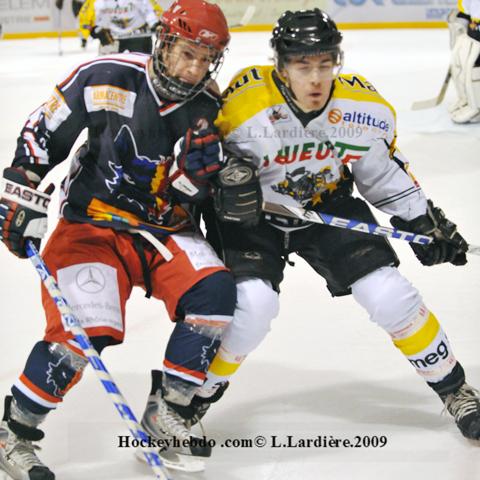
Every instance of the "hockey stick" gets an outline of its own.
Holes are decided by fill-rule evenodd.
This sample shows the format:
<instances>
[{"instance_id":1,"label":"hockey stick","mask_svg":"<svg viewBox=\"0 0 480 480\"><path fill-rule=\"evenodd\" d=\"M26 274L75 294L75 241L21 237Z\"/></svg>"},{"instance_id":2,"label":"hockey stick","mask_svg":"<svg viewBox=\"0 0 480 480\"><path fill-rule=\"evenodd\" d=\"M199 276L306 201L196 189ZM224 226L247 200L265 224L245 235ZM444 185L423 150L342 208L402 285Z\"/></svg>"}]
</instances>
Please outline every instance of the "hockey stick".
<instances>
[{"instance_id":1,"label":"hockey stick","mask_svg":"<svg viewBox=\"0 0 480 480\"><path fill-rule=\"evenodd\" d=\"M447 89L451 78L451 66L449 66L447 73L438 96L432 99L428 100L414 102L412 105L412 110L418 110L432 108L440 104L443 100L446 94Z\"/></svg>"},{"instance_id":2,"label":"hockey stick","mask_svg":"<svg viewBox=\"0 0 480 480\"><path fill-rule=\"evenodd\" d=\"M400 230L391 227L381 226L377 224L368 223L352 219L347 219L331 215L326 213L316 212L312 210L307 210L299 207L295 207L277 204L269 202L263 202L263 212L274 214L300 219L309 222L321 224L383 237L397 239L419 244L427 245L433 242L435 238L428 236ZM475 255L480 255L480 246L468 245L468 249L467 253Z\"/></svg>"},{"instance_id":3,"label":"hockey stick","mask_svg":"<svg viewBox=\"0 0 480 480\"><path fill-rule=\"evenodd\" d=\"M44 285L56 305L67 328L71 331L94 370L106 391L111 397L116 409L127 425L130 432L139 443L145 458L153 470L157 478L161 480L172 480L158 454L152 449L146 446L149 442L149 437L139 424L133 412L127 403L97 352L94 348L87 334L73 313L62 294L58 286L32 241L27 241L26 246L27 254L41 278Z\"/></svg>"},{"instance_id":4,"label":"hockey stick","mask_svg":"<svg viewBox=\"0 0 480 480\"><path fill-rule=\"evenodd\" d=\"M248 24L251 20L256 10L256 6L252 4L246 8L246 9L244 14L238 23L231 25L229 25L229 28L236 28L244 26Z\"/></svg>"},{"instance_id":5,"label":"hockey stick","mask_svg":"<svg viewBox=\"0 0 480 480\"><path fill-rule=\"evenodd\" d=\"M143 32L145 33L141 33L135 34L136 33L121 35L117 37L114 37L114 40L125 40L132 39L147 38L151 38L153 34L154 33Z\"/></svg>"},{"instance_id":6,"label":"hockey stick","mask_svg":"<svg viewBox=\"0 0 480 480\"><path fill-rule=\"evenodd\" d=\"M58 13L58 52L59 56L63 56L62 41L62 33L63 35L62 28L62 15L63 1L59 2L57 2L56 5Z\"/></svg>"}]
</instances>

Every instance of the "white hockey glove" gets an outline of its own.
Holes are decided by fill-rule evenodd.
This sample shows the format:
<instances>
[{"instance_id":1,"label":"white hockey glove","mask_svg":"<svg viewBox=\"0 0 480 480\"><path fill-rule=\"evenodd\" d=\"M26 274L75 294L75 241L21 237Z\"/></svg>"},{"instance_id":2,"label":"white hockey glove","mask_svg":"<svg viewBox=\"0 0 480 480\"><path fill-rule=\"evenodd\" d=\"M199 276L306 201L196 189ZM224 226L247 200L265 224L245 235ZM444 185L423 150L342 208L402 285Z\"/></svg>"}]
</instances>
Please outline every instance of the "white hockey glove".
<instances>
[{"instance_id":1,"label":"white hockey glove","mask_svg":"<svg viewBox=\"0 0 480 480\"><path fill-rule=\"evenodd\" d=\"M21 168L9 167L3 171L3 182L0 197L0 239L12 253L21 258L26 258L25 243L27 238L31 238L38 248L47 230L47 209L51 198L49 194L54 190L52 184L45 193L36 190L36 184L29 177L27 172Z\"/></svg>"}]
</instances>

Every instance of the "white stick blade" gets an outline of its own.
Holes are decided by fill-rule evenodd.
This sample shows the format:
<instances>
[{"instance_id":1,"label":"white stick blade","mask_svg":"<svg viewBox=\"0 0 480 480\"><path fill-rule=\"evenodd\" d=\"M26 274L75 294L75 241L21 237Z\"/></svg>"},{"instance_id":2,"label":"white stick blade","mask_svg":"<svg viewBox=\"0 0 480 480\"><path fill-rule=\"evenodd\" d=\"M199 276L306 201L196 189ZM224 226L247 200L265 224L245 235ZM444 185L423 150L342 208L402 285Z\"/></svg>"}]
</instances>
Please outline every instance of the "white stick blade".
<instances>
[{"instance_id":1,"label":"white stick blade","mask_svg":"<svg viewBox=\"0 0 480 480\"><path fill-rule=\"evenodd\" d=\"M429 100L419 101L413 103L411 109L414 110L420 110L432 108L433 108L441 103L440 102L440 101L439 97L434 98Z\"/></svg>"},{"instance_id":2,"label":"white stick blade","mask_svg":"<svg viewBox=\"0 0 480 480\"><path fill-rule=\"evenodd\" d=\"M249 5L239 23L240 27L246 25L250 22L254 15L256 10L256 6L254 5Z\"/></svg>"},{"instance_id":3,"label":"white stick blade","mask_svg":"<svg viewBox=\"0 0 480 480\"><path fill-rule=\"evenodd\" d=\"M467 253L475 255L480 255L480 246L470 245L469 245Z\"/></svg>"},{"instance_id":4,"label":"white stick blade","mask_svg":"<svg viewBox=\"0 0 480 480\"><path fill-rule=\"evenodd\" d=\"M429 100L414 102L412 105L412 110L420 110L425 109L432 108L442 103L445 97L451 77L451 67L448 70L440 91L438 95L434 98Z\"/></svg>"}]
</instances>

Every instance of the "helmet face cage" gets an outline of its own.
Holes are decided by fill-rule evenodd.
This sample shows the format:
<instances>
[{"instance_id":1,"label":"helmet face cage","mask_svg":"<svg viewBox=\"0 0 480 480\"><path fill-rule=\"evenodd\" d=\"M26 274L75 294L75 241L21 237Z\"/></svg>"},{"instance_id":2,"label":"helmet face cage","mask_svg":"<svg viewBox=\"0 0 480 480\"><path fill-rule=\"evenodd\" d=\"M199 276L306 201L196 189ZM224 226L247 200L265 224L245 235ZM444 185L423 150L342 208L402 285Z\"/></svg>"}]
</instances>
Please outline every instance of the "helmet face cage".
<instances>
[{"instance_id":1,"label":"helmet face cage","mask_svg":"<svg viewBox=\"0 0 480 480\"><path fill-rule=\"evenodd\" d=\"M162 26L157 30L157 39L155 45L153 56L153 66L154 76L152 82L157 92L163 97L173 101L184 101L192 98L205 89L210 81L215 79L224 61L224 50L220 51L213 47L197 41L192 40L177 34L169 33L166 27ZM198 82L194 84L187 83L171 75L166 64L167 59L165 55L170 55L175 44L180 39L190 45L193 49L200 46L207 49L210 57L212 59L208 70L204 77Z\"/></svg>"}]
</instances>

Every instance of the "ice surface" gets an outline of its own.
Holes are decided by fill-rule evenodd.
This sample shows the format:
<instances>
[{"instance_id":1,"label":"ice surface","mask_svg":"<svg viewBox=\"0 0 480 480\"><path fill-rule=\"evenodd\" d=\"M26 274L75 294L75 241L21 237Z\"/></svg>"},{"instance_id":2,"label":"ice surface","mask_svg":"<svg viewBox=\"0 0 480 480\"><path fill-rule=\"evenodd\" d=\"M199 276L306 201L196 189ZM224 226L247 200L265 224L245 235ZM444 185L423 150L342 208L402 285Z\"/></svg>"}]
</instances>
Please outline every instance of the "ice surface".
<instances>
[{"instance_id":1,"label":"ice surface","mask_svg":"<svg viewBox=\"0 0 480 480\"><path fill-rule=\"evenodd\" d=\"M331 299L321 279L299 258L294 269L288 266L282 287L281 312L268 338L239 370L222 402L212 408L204 422L209 435L221 443L227 438L252 439L257 435L302 438L320 436L350 438L369 435L386 436L389 443L383 448L216 448L205 473L189 476L174 474L175 479L242 480L370 480L374 478L421 480L472 480L480 477L480 447L463 439L450 418L439 415L443 407L434 393L422 382L382 330L371 323L351 297ZM399 144L426 193L457 223L461 232L471 243L480 244L480 126L454 126L447 115L446 104L453 99L453 87L449 89L445 104L429 111L411 112L411 102L431 98L439 92L449 61L447 30L345 31L346 67L364 74L397 109ZM148 468L134 460L133 451L117 448L117 436L128 433L92 372L88 369L81 383L70 392L63 405L46 421L41 457L56 473L59 480L129 480L153 477ZM91 44L87 52L80 52L78 39L63 39L64 56L59 56L56 39L0 41L0 160L2 168L10 163L18 134L28 114L49 96L54 84L69 68L94 56L97 47ZM415 284L448 333L458 359L463 363L470 383L480 387L480 257L472 257L464 268L449 266L423 267L416 261L408 245L396 241L402 272ZM39 292L39 281L29 262L18 260L0 246L1 352L0 395L7 394L13 380L20 373L32 345L42 337L44 323ZM126 343L106 351L103 358L136 413L141 414L149 387L149 369L160 368L171 325L161 302L144 299L141 291L135 291L128 305ZM232 45L219 79L222 88L236 71L249 64L262 64L269 61L268 33L239 33L233 35ZM67 168L63 165L50 176L58 182ZM378 220L388 225L386 217L379 212Z\"/></svg>"}]
</instances>

